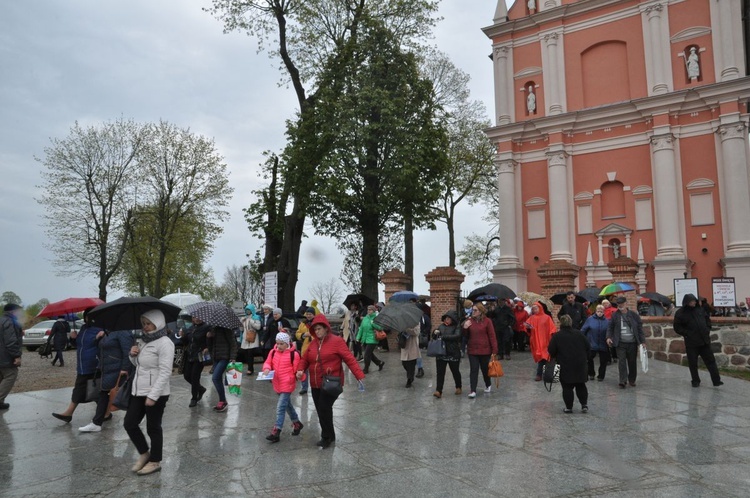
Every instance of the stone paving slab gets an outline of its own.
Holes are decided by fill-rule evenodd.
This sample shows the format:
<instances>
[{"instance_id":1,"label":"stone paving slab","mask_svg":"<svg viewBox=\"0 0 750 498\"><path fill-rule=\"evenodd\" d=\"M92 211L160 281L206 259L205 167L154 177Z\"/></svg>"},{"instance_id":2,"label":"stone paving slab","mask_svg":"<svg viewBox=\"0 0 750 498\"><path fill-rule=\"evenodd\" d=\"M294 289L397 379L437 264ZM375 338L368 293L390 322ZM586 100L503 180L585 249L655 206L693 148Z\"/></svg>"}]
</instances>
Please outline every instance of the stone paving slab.
<instances>
[{"instance_id":1,"label":"stone paving slab","mask_svg":"<svg viewBox=\"0 0 750 498\"><path fill-rule=\"evenodd\" d=\"M746 497L750 483L750 382L726 377L721 388L711 387L706 371L702 388L691 388L687 368L652 360L648 374L639 373L637 388L618 389L615 364L609 369L604 382L588 382L590 413L563 414L560 385L555 385L550 394L534 378L534 365L527 352L504 362L505 375L498 390L468 400L468 361L461 363L465 394L456 397L452 378L448 372L443 399L434 399L434 361L425 357L426 378L416 379L413 389L404 389L405 374L395 353L383 355L387 368L367 376L365 393L358 393L352 377L334 408L337 442L325 451L314 446L320 434L311 396L292 396L305 427L300 436L291 437L291 424L286 421L280 444L269 444L265 439L275 419L276 396L269 382L244 379L242 397L229 397L230 406L226 414L211 411L217 395L211 390L197 408L188 409L189 388L180 375L171 378L172 392L164 417L165 454L161 473L141 478L128 471L137 455L122 426L123 413L117 413L98 435L78 432L93 416L93 404L80 406L71 424L64 424L49 415L66 407L71 389L62 389L14 394L7 399L12 409L0 413L0 496L234 496L313 497L484 496ZM210 378L204 374L203 383L210 388Z\"/></svg>"}]
</instances>

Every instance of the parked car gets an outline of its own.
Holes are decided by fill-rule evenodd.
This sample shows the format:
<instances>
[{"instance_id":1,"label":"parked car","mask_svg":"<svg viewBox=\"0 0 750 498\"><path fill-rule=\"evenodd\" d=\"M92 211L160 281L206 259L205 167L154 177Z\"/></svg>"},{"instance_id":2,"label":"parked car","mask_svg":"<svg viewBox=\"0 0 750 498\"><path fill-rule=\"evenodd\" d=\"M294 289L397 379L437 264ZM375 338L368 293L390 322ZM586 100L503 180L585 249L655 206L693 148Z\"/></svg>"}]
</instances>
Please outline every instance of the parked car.
<instances>
[{"instance_id":1,"label":"parked car","mask_svg":"<svg viewBox=\"0 0 750 498\"><path fill-rule=\"evenodd\" d=\"M45 343L48 339L55 321L56 320L45 320L34 325L23 331L23 344L27 349L29 351L33 351ZM74 330L79 330L83 324L83 320L77 320L75 321L70 321L71 332ZM75 348L75 340L73 340L68 337L68 349L72 349Z\"/></svg>"}]
</instances>

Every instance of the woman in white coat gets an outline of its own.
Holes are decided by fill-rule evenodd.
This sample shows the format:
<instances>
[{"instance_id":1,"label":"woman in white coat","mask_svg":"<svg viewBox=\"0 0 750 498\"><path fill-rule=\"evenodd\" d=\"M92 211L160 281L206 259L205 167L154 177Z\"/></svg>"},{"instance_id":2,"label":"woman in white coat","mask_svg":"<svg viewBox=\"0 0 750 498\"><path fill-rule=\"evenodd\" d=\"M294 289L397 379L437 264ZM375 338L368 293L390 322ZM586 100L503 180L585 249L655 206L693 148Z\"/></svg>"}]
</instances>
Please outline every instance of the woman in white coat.
<instances>
[{"instance_id":1,"label":"woman in white coat","mask_svg":"<svg viewBox=\"0 0 750 498\"><path fill-rule=\"evenodd\" d=\"M151 310L141 316L143 334L130 351L130 360L136 366L133 380L131 396L124 420L124 427L139 453L139 457L131 469L139 475L147 475L161 470L162 451L163 445L162 418L170 392L170 380L174 358L174 343L167 335L165 317L160 310ZM151 441L150 448L139 425L145 416L147 423L147 432Z\"/></svg>"}]
</instances>

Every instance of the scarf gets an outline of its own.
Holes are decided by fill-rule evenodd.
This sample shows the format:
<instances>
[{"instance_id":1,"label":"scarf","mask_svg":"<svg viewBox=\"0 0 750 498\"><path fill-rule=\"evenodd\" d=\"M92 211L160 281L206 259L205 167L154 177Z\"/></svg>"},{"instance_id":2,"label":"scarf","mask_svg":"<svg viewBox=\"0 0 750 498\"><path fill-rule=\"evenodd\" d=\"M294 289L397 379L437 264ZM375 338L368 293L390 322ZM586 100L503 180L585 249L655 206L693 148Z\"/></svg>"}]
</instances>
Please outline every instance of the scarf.
<instances>
[{"instance_id":1,"label":"scarf","mask_svg":"<svg viewBox=\"0 0 750 498\"><path fill-rule=\"evenodd\" d=\"M167 337L167 329L165 328L158 331L151 333L143 333L140 338L146 343L148 343L163 337Z\"/></svg>"},{"instance_id":2,"label":"scarf","mask_svg":"<svg viewBox=\"0 0 750 498\"><path fill-rule=\"evenodd\" d=\"M4 314L10 318L12 322L16 327L21 328L22 328L18 319L16 315L12 312L8 312Z\"/></svg>"}]
</instances>

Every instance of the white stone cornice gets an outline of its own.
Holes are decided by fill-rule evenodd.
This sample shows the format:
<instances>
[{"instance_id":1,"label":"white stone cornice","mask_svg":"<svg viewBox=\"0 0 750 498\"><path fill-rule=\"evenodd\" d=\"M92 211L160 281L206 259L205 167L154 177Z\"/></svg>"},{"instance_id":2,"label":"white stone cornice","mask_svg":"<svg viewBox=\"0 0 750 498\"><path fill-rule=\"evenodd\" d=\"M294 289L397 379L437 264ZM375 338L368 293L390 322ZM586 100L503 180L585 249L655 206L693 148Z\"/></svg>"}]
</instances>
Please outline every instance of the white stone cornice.
<instances>
[{"instance_id":1,"label":"white stone cornice","mask_svg":"<svg viewBox=\"0 0 750 498\"><path fill-rule=\"evenodd\" d=\"M542 74L542 68L537 66L531 66L521 70L514 75L514 79L518 79L525 78L536 75Z\"/></svg>"},{"instance_id":2,"label":"white stone cornice","mask_svg":"<svg viewBox=\"0 0 750 498\"><path fill-rule=\"evenodd\" d=\"M694 190L701 189L714 188L716 183L711 180L706 178L699 178L689 182L686 186L686 190Z\"/></svg>"},{"instance_id":3,"label":"white stone cornice","mask_svg":"<svg viewBox=\"0 0 750 498\"><path fill-rule=\"evenodd\" d=\"M702 36L710 34L712 30L710 27L699 26L688 28L683 30L674 35L670 39L671 43L677 43L693 39Z\"/></svg>"},{"instance_id":4,"label":"white stone cornice","mask_svg":"<svg viewBox=\"0 0 750 498\"><path fill-rule=\"evenodd\" d=\"M544 199L539 197L535 197L526 201L524 204L527 207L534 207L543 206L547 205L547 201Z\"/></svg>"}]
</instances>

